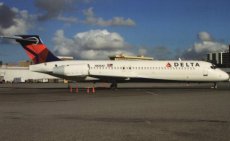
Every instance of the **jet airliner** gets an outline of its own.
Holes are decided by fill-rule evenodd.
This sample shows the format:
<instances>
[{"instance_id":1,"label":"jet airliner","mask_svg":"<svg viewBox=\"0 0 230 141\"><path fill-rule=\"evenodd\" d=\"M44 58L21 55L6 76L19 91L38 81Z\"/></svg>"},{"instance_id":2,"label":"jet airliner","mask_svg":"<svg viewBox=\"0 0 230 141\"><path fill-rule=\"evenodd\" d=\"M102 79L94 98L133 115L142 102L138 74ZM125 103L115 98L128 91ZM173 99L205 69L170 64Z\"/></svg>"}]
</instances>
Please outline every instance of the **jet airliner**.
<instances>
[{"instance_id":1,"label":"jet airliner","mask_svg":"<svg viewBox=\"0 0 230 141\"><path fill-rule=\"evenodd\" d=\"M27 54L34 64L30 66L30 70L36 72L45 73L57 77L69 80L80 81L103 82L107 82L111 83L111 87L116 88L118 82L181 82L213 82L215 88L217 87L216 83L222 81L229 81L229 75L225 72L219 69L213 64L203 61L195 61L167 60L161 61L155 60L151 61L137 60L116 61L112 60L76 60L62 61L51 52L47 48L38 35L16 35L10 37L2 36L2 38L14 39L22 45Z\"/></svg>"}]
</instances>

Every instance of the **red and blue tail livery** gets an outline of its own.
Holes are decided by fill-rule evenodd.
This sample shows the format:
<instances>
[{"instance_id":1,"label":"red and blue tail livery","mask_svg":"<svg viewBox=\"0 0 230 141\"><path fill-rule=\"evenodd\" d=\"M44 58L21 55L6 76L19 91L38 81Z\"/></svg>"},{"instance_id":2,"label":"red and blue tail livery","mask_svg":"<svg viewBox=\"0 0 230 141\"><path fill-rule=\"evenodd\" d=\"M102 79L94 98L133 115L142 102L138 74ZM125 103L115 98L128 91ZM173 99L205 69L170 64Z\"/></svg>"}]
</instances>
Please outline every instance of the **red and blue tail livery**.
<instances>
[{"instance_id":1,"label":"red and blue tail livery","mask_svg":"<svg viewBox=\"0 0 230 141\"><path fill-rule=\"evenodd\" d=\"M20 43L26 52L29 57L33 62L35 64L43 63L46 62L59 61L60 59L53 54L53 53L48 50L46 46L41 40L38 35L17 35L13 36L0 36L1 37L3 38L14 39L16 40L16 42Z\"/></svg>"},{"instance_id":2,"label":"red and blue tail livery","mask_svg":"<svg viewBox=\"0 0 230 141\"><path fill-rule=\"evenodd\" d=\"M41 40L38 35L15 35L20 38L17 38L16 41L20 43L26 52L29 57L33 62L35 64L47 62L58 61L61 60L58 58L48 50L46 46Z\"/></svg>"}]
</instances>

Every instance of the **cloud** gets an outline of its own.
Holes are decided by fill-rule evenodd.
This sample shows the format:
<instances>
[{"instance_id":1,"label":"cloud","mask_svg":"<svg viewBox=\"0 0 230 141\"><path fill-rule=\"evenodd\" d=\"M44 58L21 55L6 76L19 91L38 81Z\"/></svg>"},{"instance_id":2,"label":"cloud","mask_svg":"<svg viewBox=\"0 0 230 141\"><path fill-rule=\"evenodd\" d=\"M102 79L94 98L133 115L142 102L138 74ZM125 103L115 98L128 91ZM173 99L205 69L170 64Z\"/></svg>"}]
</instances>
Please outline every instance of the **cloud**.
<instances>
[{"instance_id":1,"label":"cloud","mask_svg":"<svg viewBox=\"0 0 230 141\"><path fill-rule=\"evenodd\" d=\"M212 38L211 34L207 33L209 32L201 32L199 33L198 34L198 40L199 38L200 42L196 43L190 48L189 47L186 51L185 50L181 56L186 59L201 59L205 58L205 57L207 53L216 52L226 51L228 48L229 47L225 44L215 41L214 38Z\"/></svg>"},{"instance_id":2,"label":"cloud","mask_svg":"<svg viewBox=\"0 0 230 141\"><path fill-rule=\"evenodd\" d=\"M105 50L83 50L80 54L80 58L83 59L92 59L90 60L95 59L101 60L104 59L108 59L108 56L113 56L118 54L133 55L134 55L133 53L128 51L122 50L115 50L111 51Z\"/></svg>"},{"instance_id":3,"label":"cloud","mask_svg":"<svg viewBox=\"0 0 230 141\"><path fill-rule=\"evenodd\" d=\"M214 52L224 51L228 49L227 45L216 41L208 32L202 32L198 33L198 38L199 42L195 43L192 47L188 48L185 50L179 49L173 50L169 47L164 46L146 47L139 47L141 48L136 47L136 51L132 48L129 47L132 45L127 44L124 39L120 34L114 32L110 32L106 30L92 30L85 32L79 33L74 36L70 38L65 37L63 30L58 30L55 35L54 39L55 49L55 53L62 55L68 55L76 57L80 59L108 59L108 56L119 54L133 55L137 54L139 55L150 56L160 60L176 59L180 58L185 59L192 59L199 60L205 58L207 53Z\"/></svg>"},{"instance_id":4,"label":"cloud","mask_svg":"<svg viewBox=\"0 0 230 141\"><path fill-rule=\"evenodd\" d=\"M126 19L122 17L115 17L109 20L105 20L101 17L96 17L94 13L93 9L92 7L88 9L83 11L83 12L85 16L85 20L83 22L87 24L102 26L135 26L136 24L132 19L128 18Z\"/></svg>"},{"instance_id":5,"label":"cloud","mask_svg":"<svg viewBox=\"0 0 230 141\"><path fill-rule=\"evenodd\" d=\"M0 23L0 27L5 28L7 28L11 25L15 24L15 21L12 19L16 17L16 13L7 6L2 3L0 5L0 19L1 19Z\"/></svg>"},{"instance_id":6,"label":"cloud","mask_svg":"<svg viewBox=\"0 0 230 141\"><path fill-rule=\"evenodd\" d=\"M38 18L39 21L45 21L51 19L55 19L59 17L60 18L59 16L63 14L62 13L69 11L74 11L75 9L74 5L81 3L88 3L92 1L93 0L35 0L35 6L39 9L43 11L44 11Z\"/></svg>"},{"instance_id":7,"label":"cloud","mask_svg":"<svg viewBox=\"0 0 230 141\"><path fill-rule=\"evenodd\" d=\"M35 19L35 16L28 13L28 11L24 10L20 10L16 8L11 8L4 4L5 3L0 3L0 35L7 35L9 36L17 34L24 34L32 27L34 23L33 24L33 19Z\"/></svg>"},{"instance_id":8,"label":"cloud","mask_svg":"<svg viewBox=\"0 0 230 141\"><path fill-rule=\"evenodd\" d=\"M129 18L125 19L124 17L113 17L113 18L109 20L105 20L101 17L96 17L94 13L93 8L88 8L87 10L83 10L83 15L84 13L85 18L81 20L75 17L71 17L63 16L67 13L65 12L76 12L76 6L77 6L84 3L90 3L95 0L35 0L35 5L40 11L40 13L37 18L38 21L46 21L52 19L58 20L64 22L68 24L73 24L80 23L93 25L104 26L135 26L136 24L133 20Z\"/></svg>"},{"instance_id":9,"label":"cloud","mask_svg":"<svg viewBox=\"0 0 230 141\"><path fill-rule=\"evenodd\" d=\"M181 58L182 59L201 60L206 59L206 54L214 52L220 52L225 51L228 49L228 45L225 44L217 41L210 33L206 32L199 32L197 35L199 42L193 43L195 44L191 47L186 49L173 49L173 51L170 47L162 46L148 47L148 51L147 49L146 51L144 47L142 52L142 48L140 50L139 48L139 53L141 52L146 53L145 55L149 56L153 56L156 59L162 60L175 59Z\"/></svg>"},{"instance_id":10,"label":"cloud","mask_svg":"<svg viewBox=\"0 0 230 141\"><path fill-rule=\"evenodd\" d=\"M145 48L139 48L138 51L138 55L139 55L143 56L147 54L147 49Z\"/></svg>"},{"instance_id":11,"label":"cloud","mask_svg":"<svg viewBox=\"0 0 230 141\"><path fill-rule=\"evenodd\" d=\"M201 41L213 41L213 39L209 33L207 32L202 32L198 33L198 39Z\"/></svg>"},{"instance_id":12,"label":"cloud","mask_svg":"<svg viewBox=\"0 0 230 141\"><path fill-rule=\"evenodd\" d=\"M157 46L155 47L150 51L154 58L161 60L172 59L173 57L172 58L173 52L170 48L163 46Z\"/></svg>"},{"instance_id":13,"label":"cloud","mask_svg":"<svg viewBox=\"0 0 230 141\"><path fill-rule=\"evenodd\" d=\"M82 47L89 49L99 50L102 49L111 50L124 48L126 46L123 38L117 33L113 32L109 32L106 30L91 30L91 31L79 33L74 36L75 41Z\"/></svg>"},{"instance_id":14,"label":"cloud","mask_svg":"<svg viewBox=\"0 0 230 141\"><path fill-rule=\"evenodd\" d=\"M63 30L57 30L53 39L55 45L55 49L54 50L56 54L73 56L80 59L108 59L108 55L109 56L117 54L121 54L121 53L129 55L133 55L133 53L127 50L129 46L119 34L114 32L110 32L106 30L91 30L86 32L78 33L72 38L66 38Z\"/></svg>"},{"instance_id":15,"label":"cloud","mask_svg":"<svg viewBox=\"0 0 230 141\"><path fill-rule=\"evenodd\" d=\"M44 11L46 12L44 13L37 18L42 21L43 21L54 18L58 17L60 13L67 10L71 7L71 3L73 3L73 1L71 0L36 0L35 2L35 6Z\"/></svg>"},{"instance_id":16,"label":"cloud","mask_svg":"<svg viewBox=\"0 0 230 141\"><path fill-rule=\"evenodd\" d=\"M65 17L61 15L57 17L57 20L61 21L65 23L71 24L79 22L77 21L79 20L75 17Z\"/></svg>"}]
</instances>

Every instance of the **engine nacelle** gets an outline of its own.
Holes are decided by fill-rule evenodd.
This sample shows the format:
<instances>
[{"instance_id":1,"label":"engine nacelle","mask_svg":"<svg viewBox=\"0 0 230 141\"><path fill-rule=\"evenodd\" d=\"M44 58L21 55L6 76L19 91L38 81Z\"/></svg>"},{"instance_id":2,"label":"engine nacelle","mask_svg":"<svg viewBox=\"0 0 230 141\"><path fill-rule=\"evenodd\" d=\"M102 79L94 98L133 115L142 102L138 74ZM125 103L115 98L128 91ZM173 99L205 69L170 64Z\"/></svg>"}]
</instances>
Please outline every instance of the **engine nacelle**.
<instances>
[{"instance_id":1,"label":"engine nacelle","mask_svg":"<svg viewBox=\"0 0 230 141\"><path fill-rule=\"evenodd\" d=\"M66 76L78 76L83 77L88 75L89 71L88 65L86 64L80 64L78 65L70 65L55 67L53 69L53 74L61 75Z\"/></svg>"}]
</instances>

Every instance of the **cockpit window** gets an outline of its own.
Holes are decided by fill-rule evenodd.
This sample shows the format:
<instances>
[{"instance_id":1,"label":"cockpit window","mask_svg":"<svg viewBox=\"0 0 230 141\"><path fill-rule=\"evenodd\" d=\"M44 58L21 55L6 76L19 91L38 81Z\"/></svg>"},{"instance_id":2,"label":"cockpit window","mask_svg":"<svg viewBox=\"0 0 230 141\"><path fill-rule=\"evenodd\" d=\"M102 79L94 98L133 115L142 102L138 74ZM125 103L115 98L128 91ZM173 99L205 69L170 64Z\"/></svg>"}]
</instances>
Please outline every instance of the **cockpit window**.
<instances>
[{"instance_id":1,"label":"cockpit window","mask_svg":"<svg viewBox=\"0 0 230 141\"><path fill-rule=\"evenodd\" d=\"M213 69L216 69L217 68L216 65L212 64L212 66L209 66Z\"/></svg>"}]
</instances>

